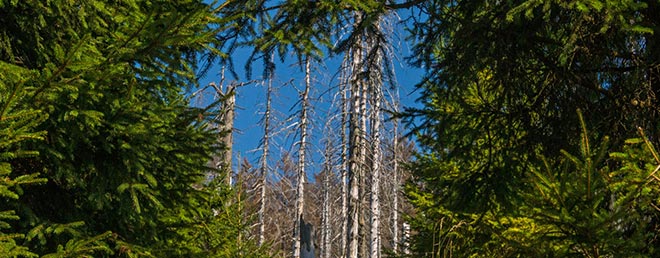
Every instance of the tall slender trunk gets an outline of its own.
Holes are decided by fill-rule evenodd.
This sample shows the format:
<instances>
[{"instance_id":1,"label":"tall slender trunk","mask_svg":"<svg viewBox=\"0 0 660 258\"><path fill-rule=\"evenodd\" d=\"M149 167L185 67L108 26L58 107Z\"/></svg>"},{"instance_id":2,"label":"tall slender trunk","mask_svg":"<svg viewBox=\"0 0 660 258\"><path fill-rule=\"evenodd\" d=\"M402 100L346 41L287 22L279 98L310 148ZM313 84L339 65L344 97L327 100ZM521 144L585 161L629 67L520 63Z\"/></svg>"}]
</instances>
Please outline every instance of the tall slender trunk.
<instances>
[{"instance_id":1,"label":"tall slender trunk","mask_svg":"<svg viewBox=\"0 0 660 258\"><path fill-rule=\"evenodd\" d=\"M270 140L270 123L271 105L272 83L272 78L268 78L268 83L266 95L266 108L264 116L264 128L263 149L263 153L261 159L261 166L260 191L261 189L260 198L260 207L258 212L260 229L259 227L259 236L258 245L261 246L265 243L265 224L266 192L268 172L269 138Z\"/></svg>"},{"instance_id":2,"label":"tall slender trunk","mask_svg":"<svg viewBox=\"0 0 660 258\"><path fill-rule=\"evenodd\" d=\"M349 142L349 169L348 173L349 187L349 195L350 193L349 203L347 251L347 258L358 258L359 226L359 217L361 202L359 194L360 192L360 180L362 177L363 146L364 133L361 126L361 104L362 80L360 76L362 61L362 42L359 38L350 51L351 63L350 101ZM359 14L356 14L356 29L359 22Z\"/></svg>"},{"instance_id":3,"label":"tall slender trunk","mask_svg":"<svg viewBox=\"0 0 660 258\"><path fill-rule=\"evenodd\" d=\"M349 202L348 226L347 243L347 257L354 258L358 258L358 229L359 225L358 220L358 212L360 203L359 196L359 182L358 180L360 172L359 157L360 156L358 144L360 144L359 128L358 111L353 111L350 116L351 117L350 125L351 129L349 133L350 135L350 152L348 177L349 195L350 195ZM357 96L359 91L354 91L357 93L351 94L352 101L351 105L351 109L359 108L359 97Z\"/></svg>"},{"instance_id":4,"label":"tall slender trunk","mask_svg":"<svg viewBox=\"0 0 660 258\"><path fill-rule=\"evenodd\" d=\"M301 97L301 112L300 125L301 139L299 143L297 187L296 212L296 219L294 233L294 243L293 258L300 258L301 246L301 223L303 218L304 204L304 186L306 179L305 164L306 166L305 153L306 155L308 115L307 113L309 106L309 101L308 97L311 84L311 63L309 57L306 57L305 62L305 88Z\"/></svg>"},{"instance_id":5,"label":"tall slender trunk","mask_svg":"<svg viewBox=\"0 0 660 258\"><path fill-rule=\"evenodd\" d=\"M380 258L381 236L380 227L381 219L380 188L381 186L380 179L382 171L382 148L381 144L382 124L383 117L382 116L381 105L384 98L383 93L383 71L384 51L378 39L372 35L367 35L368 44L371 48L370 51L372 60L366 60L369 64L368 76L369 86L368 88L372 110L370 114L371 127L371 148L372 152L371 169L372 167L371 175L370 208L370 219L369 256L373 258ZM380 31L380 21L376 21L375 27Z\"/></svg>"},{"instance_id":6,"label":"tall slender trunk","mask_svg":"<svg viewBox=\"0 0 660 258\"><path fill-rule=\"evenodd\" d=\"M232 157L233 135L234 116L235 108L235 93L234 95L235 85L228 85L222 95L228 95L227 100L223 104L223 123L224 123L221 127L222 131L227 133L225 133L220 140L221 140L225 147L224 151L218 164L216 164L216 167L227 173L224 179L225 184L230 185L232 184Z\"/></svg>"},{"instance_id":7,"label":"tall slender trunk","mask_svg":"<svg viewBox=\"0 0 660 258\"><path fill-rule=\"evenodd\" d=\"M394 134L393 143L393 168L393 190L392 225L392 247L394 255L398 254L399 237L398 234L399 230L398 223L399 225L398 219L399 211L398 207L399 183L398 158L399 160L398 143L398 137L399 139L398 130L398 121L393 119L393 136ZM395 109L393 111L398 112L398 104L394 103ZM393 100L396 102L397 100Z\"/></svg>"},{"instance_id":8,"label":"tall slender trunk","mask_svg":"<svg viewBox=\"0 0 660 258\"><path fill-rule=\"evenodd\" d=\"M333 168L332 163L333 158L331 144L332 144L329 140L326 142L325 153L325 161L323 179L323 196L322 219L322 242L321 240L322 252L321 257L326 258L330 258L331 252L331 230L330 219L332 216L330 193L330 184L332 172Z\"/></svg>"},{"instance_id":9,"label":"tall slender trunk","mask_svg":"<svg viewBox=\"0 0 660 258\"><path fill-rule=\"evenodd\" d=\"M359 182L359 198L360 202L358 215L359 225L359 232L360 246L359 257L364 257L368 255L368 239L367 224L366 220L368 215L367 205L367 177L366 173L367 169L367 157L368 153L367 144L367 111L368 89L368 83L364 81L367 78L360 78L360 105L359 109L360 125L360 131L361 144L359 145L360 151L359 161L358 163L360 167ZM366 43L361 45L364 54L360 57L362 61L362 66L359 77L363 77L365 61L365 57L367 53Z\"/></svg>"},{"instance_id":10,"label":"tall slender trunk","mask_svg":"<svg viewBox=\"0 0 660 258\"><path fill-rule=\"evenodd\" d=\"M341 147L341 163L340 165L341 177L341 239L340 248L342 257L346 257L348 229L348 218L347 216L349 207L348 206L348 150L347 139L348 101L347 89L350 81L347 77L345 70L342 77L344 77L341 81L341 131L340 135Z\"/></svg>"},{"instance_id":11,"label":"tall slender trunk","mask_svg":"<svg viewBox=\"0 0 660 258\"><path fill-rule=\"evenodd\" d=\"M232 180L233 173L232 162L233 154L232 150L233 144L233 131L236 101L235 94L236 89L251 83L253 82L231 83L224 88L225 76L224 66L221 72L221 79L219 84L209 83L209 86L213 87L217 97L223 98L224 101L221 106L220 115L216 119L218 120L217 127L221 133L218 137L218 141L224 145L225 149L217 156L212 159L213 164L219 171L228 173L222 179L225 184L232 186L233 184Z\"/></svg>"},{"instance_id":12,"label":"tall slender trunk","mask_svg":"<svg viewBox=\"0 0 660 258\"><path fill-rule=\"evenodd\" d=\"M410 247L409 249L410 243L410 224L404 221L403 226L403 249L403 253L406 255L410 254Z\"/></svg>"},{"instance_id":13,"label":"tall slender trunk","mask_svg":"<svg viewBox=\"0 0 660 258\"><path fill-rule=\"evenodd\" d=\"M370 257L375 258L379 258L380 256L381 239L380 230L381 215L380 208L380 179L382 167L381 132L381 126L382 116L381 107L382 95L381 90L382 84L374 83L371 86L372 99L373 103L373 110L371 114L372 128L372 164L370 202L371 217L370 222ZM373 81L379 81L378 79Z\"/></svg>"}]
</instances>

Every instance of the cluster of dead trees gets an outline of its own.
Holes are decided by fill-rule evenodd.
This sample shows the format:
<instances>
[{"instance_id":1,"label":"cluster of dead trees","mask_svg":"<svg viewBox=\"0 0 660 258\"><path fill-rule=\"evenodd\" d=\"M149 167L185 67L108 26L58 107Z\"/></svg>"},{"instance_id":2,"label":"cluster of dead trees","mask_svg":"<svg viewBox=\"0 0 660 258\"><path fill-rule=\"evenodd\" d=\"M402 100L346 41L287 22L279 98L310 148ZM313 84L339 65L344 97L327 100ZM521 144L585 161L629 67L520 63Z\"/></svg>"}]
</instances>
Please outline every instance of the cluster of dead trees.
<instances>
[{"instance_id":1,"label":"cluster of dead trees","mask_svg":"<svg viewBox=\"0 0 660 258\"><path fill-rule=\"evenodd\" d=\"M247 222L254 226L245 234L270 248L274 256L291 257L295 241L294 235L295 225L299 225L300 234L299 257L304 257L305 250L314 250L315 257L347 257L347 249L344 245L350 242L342 232L346 229L346 218L341 214L349 214L350 207L343 206L344 193L339 161L339 157L326 150L321 172L309 176L303 184L304 194L304 209L300 218L296 221L299 183L298 178L298 161L293 153L286 153L270 166L269 173L264 181L261 167L243 159L235 176L235 186L243 193L242 200L245 206L244 212ZM409 208L401 199L400 188L408 175L393 157L397 153L399 161L411 158L413 147L412 143L401 139L396 146L391 138L384 143L383 179L378 186L379 190L380 213L378 229L381 242L380 250L392 252L404 252L404 224L401 215L410 212ZM357 244L359 257L368 257L371 243L370 235L372 231L371 222L371 179L367 177L359 192L359 201L356 205L360 216ZM329 143L325 146L330 146L331 141L323 141ZM342 148L337 144L334 148Z\"/></svg>"},{"instance_id":2,"label":"cluster of dead trees","mask_svg":"<svg viewBox=\"0 0 660 258\"><path fill-rule=\"evenodd\" d=\"M247 222L253 225L246 234L261 246L268 246L274 256L295 257L382 257L384 251L394 254L405 252L405 227L401 215L409 209L402 200L401 187L408 176L401 163L411 159L414 145L402 137L399 121L392 116L399 110L399 98L390 58L393 52L386 37L391 34L382 18L367 27L360 25L360 15L356 13L355 33L343 50L343 61L339 69L339 80L329 88L332 95L329 112L317 117L311 116L315 103L310 95L313 89L328 86L315 83L312 67L319 64L311 58L304 58L300 64L304 77L299 88L299 101L287 123L274 122L272 102L274 91L273 84L277 77L272 71L262 82L267 93L261 124L263 128L259 160L254 164L245 159L239 163L230 182L241 192ZM289 151L272 151L272 141L283 128L293 128L295 136ZM226 101L221 124L232 128L235 100L229 95L231 101ZM312 144L311 121L324 124ZM231 148L217 164L231 167ZM216 90L219 95L233 94L236 84L224 91ZM223 136L220 140L231 146L231 134ZM310 156L320 156L322 161L311 162ZM311 155L312 149L321 151L316 155Z\"/></svg>"}]
</instances>

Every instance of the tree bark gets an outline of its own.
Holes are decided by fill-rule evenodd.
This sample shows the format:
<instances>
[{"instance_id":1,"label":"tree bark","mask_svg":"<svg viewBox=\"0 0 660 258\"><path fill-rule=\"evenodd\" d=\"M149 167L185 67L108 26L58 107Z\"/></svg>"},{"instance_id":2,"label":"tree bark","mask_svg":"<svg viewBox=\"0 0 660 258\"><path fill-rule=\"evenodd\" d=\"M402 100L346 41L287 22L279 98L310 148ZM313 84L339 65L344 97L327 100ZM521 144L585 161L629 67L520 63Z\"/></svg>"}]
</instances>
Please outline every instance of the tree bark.
<instances>
[{"instance_id":1,"label":"tree bark","mask_svg":"<svg viewBox=\"0 0 660 258\"><path fill-rule=\"evenodd\" d=\"M403 225L403 240L402 238L403 246L403 252L405 255L409 255L410 253L410 247L409 249L410 243L409 244L410 238L410 226L408 223L404 222Z\"/></svg>"},{"instance_id":2,"label":"tree bark","mask_svg":"<svg viewBox=\"0 0 660 258\"><path fill-rule=\"evenodd\" d=\"M331 254L331 230L330 219L332 216L330 193L330 184L333 167L332 164L333 157L332 153L331 142L329 139L326 143L325 152L325 162L323 174L323 191L322 224L322 238L321 242L322 248L322 252L321 257L330 258Z\"/></svg>"},{"instance_id":3,"label":"tree bark","mask_svg":"<svg viewBox=\"0 0 660 258\"><path fill-rule=\"evenodd\" d=\"M235 85L229 85L224 92L220 92L221 95L227 96L227 100L223 104L222 108L224 113L223 119L223 125L221 125L221 131L227 133L222 136L220 140L224 144L225 148L223 153L219 162L216 166L221 171L227 171L224 180L225 184L230 185L232 184L232 158L233 136L234 115L235 109L235 95L234 93L235 89Z\"/></svg>"},{"instance_id":4,"label":"tree bark","mask_svg":"<svg viewBox=\"0 0 660 258\"><path fill-rule=\"evenodd\" d=\"M370 201L371 218L370 221L370 257L375 258L380 257L380 243L381 239L380 230L380 218L381 214L380 209L380 178L382 165L381 136L381 123L382 117L380 107L381 109L381 84L375 83L371 85L373 108L371 117L372 123L372 161Z\"/></svg>"},{"instance_id":5,"label":"tree bark","mask_svg":"<svg viewBox=\"0 0 660 258\"><path fill-rule=\"evenodd\" d=\"M341 82L341 131L340 135L341 147L341 168L340 166L341 174L341 239L340 248L342 257L346 257L348 229L348 208L349 210L348 201L348 151L347 138L348 102L347 90L349 82L347 78L347 73L343 70L343 79Z\"/></svg>"},{"instance_id":6,"label":"tree bark","mask_svg":"<svg viewBox=\"0 0 660 258\"><path fill-rule=\"evenodd\" d=\"M381 186L380 179L382 171L382 148L381 144L382 124L383 119L382 114L381 107L383 99L383 80L384 74L382 66L384 61L384 54L383 43L373 35L367 35L368 45L372 48L368 51L373 53L372 60L366 60L369 64L368 72L369 76L368 81L369 100L371 104L372 110L370 115L371 125L371 148L372 152L371 169L372 167L371 175L370 208L370 235L369 256L373 258L379 258L381 246L381 234L380 230L381 216L380 189ZM380 20L379 18L374 25L379 32L381 28Z\"/></svg>"},{"instance_id":7,"label":"tree bark","mask_svg":"<svg viewBox=\"0 0 660 258\"><path fill-rule=\"evenodd\" d=\"M399 229L398 226L398 215L399 211L398 206L399 181L398 160L399 156L398 147L398 137L399 139L398 130L398 121L394 119L393 124L393 132L394 136L393 141L393 180L393 187L392 222L392 247L394 255L398 254L398 247L399 243L398 234ZM395 103L394 106L395 107L394 111L398 113L398 103ZM393 100L396 102L397 100Z\"/></svg>"},{"instance_id":8,"label":"tree bark","mask_svg":"<svg viewBox=\"0 0 660 258\"><path fill-rule=\"evenodd\" d=\"M268 78L267 86L266 99L266 109L264 115L264 128L263 147L263 151L261 159L261 167L260 190L261 190L260 197L260 206L258 214L259 218L259 236L258 245L261 246L265 243L265 216L266 202L265 204L268 170L269 141L270 137L270 122L271 106L272 84L272 78Z\"/></svg>"},{"instance_id":9,"label":"tree bark","mask_svg":"<svg viewBox=\"0 0 660 258\"><path fill-rule=\"evenodd\" d=\"M349 203L347 251L347 258L358 258L359 224L359 212L361 203L360 196L360 186L359 181L362 177L363 144L364 134L361 125L361 100L362 82L359 74L361 70L362 60L362 42L359 38L353 47L351 47L350 54L352 59L351 64L350 98L351 98L349 129L349 168L348 172L349 188L349 195L350 193ZM359 22L360 21L356 21L356 29ZM359 15L356 15L356 19L359 20Z\"/></svg>"},{"instance_id":10,"label":"tree bark","mask_svg":"<svg viewBox=\"0 0 660 258\"><path fill-rule=\"evenodd\" d=\"M370 207L371 211L370 230L370 257L375 258L380 257L381 236L380 227L381 218L380 205L380 185L381 167L382 158L380 142L380 112L375 112L374 118L373 151L373 161L372 173ZM377 101L375 109L381 108Z\"/></svg>"},{"instance_id":11,"label":"tree bark","mask_svg":"<svg viewBox=\"0 0 660 258\"><path fill-rule=\"evenodd\" d=\"M307 136L308 115L307 113L309 105L309 101L308 97L311 84L311 63L309 57L306 57L305 62L305 88L301 97L301 112L300 125L301 139L299 143L298 164L297 188L296 209L296 225L294 231L294 243L293 258L300 258L301 240L300 238L301 230L300 226L303 218L304 204L304 186L306 179L306 174L305 170L306 162L306 154Z\"/></svg>"},{"instance_id":12,"label":"tree bark","mask_svg":"<svg viewBox=\"0 0 660 258\"><path fill-rule=\"evenodd\" d=\"M360 83L360 104L359 111L360 125L359 134L360 139L359 152L360 154L358 164L360 168L360 173L358 178L359 184L359 204L358 208L359 232L359 244L360 248L358 256L361 257L366 257L368 254L368 239L367 222L366 220L369 214L367 214L368 210L366 208L368 204L368 200L367 196L368 192L367 183L367 155L369 154L367 148L367 118L368 84L363 77L366 70L365 64L367 60L365 60L368 49L365 42L361 46L363 54L360 58L361 62L360 66L360 70L358 74Z\"/></svg>"}]
</instances>

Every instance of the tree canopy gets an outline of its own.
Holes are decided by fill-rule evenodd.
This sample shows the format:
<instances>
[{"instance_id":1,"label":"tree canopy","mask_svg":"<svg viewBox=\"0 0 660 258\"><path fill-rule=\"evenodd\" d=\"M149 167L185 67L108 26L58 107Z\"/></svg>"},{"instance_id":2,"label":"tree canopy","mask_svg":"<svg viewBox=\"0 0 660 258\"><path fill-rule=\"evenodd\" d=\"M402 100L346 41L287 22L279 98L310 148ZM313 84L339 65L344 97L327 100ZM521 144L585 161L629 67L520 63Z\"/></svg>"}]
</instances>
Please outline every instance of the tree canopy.
<instances>
[{"instance_id":1,"label":"tree canopy","mask_svg":"<svg viewBox=\"0 0 660 258\"><path fill-rule=\"evenodd\" d=\"M213 117L215 105L203 109L191 107L185 92L197 85L198 71L204 71L204 63L220 56L220 33L232 22L217 15L218 7L195 1L98 1L0 1L0 77L0 141L2 176L8 178L2 182L2 252L15 256L73 257L90 256L144 257L198 257L231 256L244 252L233 237L243 226L222 218L235 216L225 185L204 185L207 172L214 170L206 165L222 146L216 142L218 133L206 118Z\"/></svg>"},{"instance_id":2,"label":"tree canopy","mask_svg":"<svg viewBox=\"0 0 660 258\"><path fill-rule=\"evenodd\" d=\"M324 173L324 231L334 223L353 236L344 236L338 253L367 254L366 229L373 229L371 256L380 257L381 217L379 173L394 165L372 163L398 156L399 141L394 141L391 154L386 153L383 123L384 81L394 80L387 51L389 36L381 27L383 16L395 10L410 9L399 14L407 28L412 51L407 61L426 72L417 85L421 93L419 109L410 107L397 116L407 122L421 150L407 168L412 174L404 191L415 210L404 218L412 225L411 256L506 257L603 257L658 256L660 225L660 155L655 147L660 146L660 28L659 1L560 0L478 1L357 1L353 0L279 1L252 0L213 2L182 0L65 1L0 0L0 129L0 253L12 257L238 257L263 256L265 251L243 236L250 233L241 194L249 195L250 180L236 182L233 189L221 180L207 179L209 174L231 172L208 166L225 146L217 140L228 133L218 120L224 98L201 108L191 106L190 93L214 64L220 63L236 74L232 52L247 46L253 53L245 58L248 79L255 59L264 61L264 78L272 79L277 54L283 61L289 54L306 63L305 109L311 81L309 61L322 62L326 56L345 54L340 90L342 123L339 142L348 143L341 153L340 180L329 159ZM330 193L342 192L342 218L330 219ZM386 208L393 213L392 234L398 239L398 203ZM282 190L268 198L288 200L286 181L272 183ZM301 158L299 181L299 196L304 196L305 162ZM372 211L362 208L371 195ZM332 248L325 231L323 248ZM268 184L266 163L261 185ZM286 201L281 205L259 210L287 208ZM298 218L313 211L296 212ZM261 203L267 200L262 187ZM286 235L278 228L274 236ZM363 220L371 215L369 227Z\"/></svg>"},{"instance_id":3,"label":"tree canopy","mask_svg":"<svg viewBox=\"0 0 660 258\"><path fill-rule=\"evenodd\" d=\"M658 162L651 159L652 147L660 143L658 135L658 47L658 1L428 1L420 5L411 36L415 43L412 62L426 69L427 75L421 83L423 108L407 110L409 122L421 121L414 130L424 151L411 167L416 177L406 191L420 212L413 220L419 233L415 247L419 253L489 256L564 256L578 254L590 257L611 256L650 255L656 253L658 226L657 196L653 190L659 182L650 176ZM627 174L632 164L637 174ZM641 138L649 142L640 146Z\"/></svg>"}]
</instances>

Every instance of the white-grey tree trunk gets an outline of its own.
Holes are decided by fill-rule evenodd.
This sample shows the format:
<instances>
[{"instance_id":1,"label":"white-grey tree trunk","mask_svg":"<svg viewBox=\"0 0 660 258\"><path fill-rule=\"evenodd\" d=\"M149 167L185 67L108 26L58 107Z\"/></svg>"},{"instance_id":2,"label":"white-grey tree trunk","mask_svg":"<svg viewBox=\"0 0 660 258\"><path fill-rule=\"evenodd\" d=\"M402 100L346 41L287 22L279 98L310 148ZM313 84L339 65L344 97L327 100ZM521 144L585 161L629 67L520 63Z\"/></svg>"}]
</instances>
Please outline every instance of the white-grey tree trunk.
<instances>
[{"instance_id":1,"label":"white-grey tree trunk","mask_svg":"<svg viewBox=\"0 0 660 258\"><path fill-rule=\"evenodd\" d=\"M300 258L301 246L301 228L300 228L303 217L304 205L304 186L306 179L306 174L305 170L306 162L305 158L308 132L307 133L308 117L309 99L308 97L311 86L311 62L308 56L305 60L305 87L302 94L301 99L300 132L301 139L299 143L298 164L297 187L296 210L296 225L294 231L294 243L293 258Z\"/></svg>"},{"instance_id":2,"label":"white-grey tree trunk","mask_svg":"<svg viewBox=\"0 0 660 258\"><path fill-rule=\"evenodd\" d=\"M393 187L392 222L392 247L394 255L398 254L399 238L398 234L399 232L398 222L399 208L398 200L399 190L399 173L398 169L399 165L399 154L398 137L399 139L398 130L398 121L394 119L393 124L393 136L394 134L393 143L393 168L392 166L393 174ZM395 99L395 107L394 111L398 113L398 108L396 108L398 104Z\"/></svg>"},{"instance_id":3,"label":"white-grey tree trunk","mask_svg":"<svg viewBox=\"0 0 660 258\"><path fill-rule=\"evenodd\" d=\"M350 51L351 63L350 101L349 142L349 169L348 173L349 189L349 202L347 251L346 256L350 258L358 258L359 238L359 214L361 202L359 194L360 192L360 186L359 182L362 177L362 165L364 155L363 150L364 131L362 131L361 120L361 110L362 98L361 96L363 84L359 74L361 70L362 60L362 42L359 38ZM358 22L356 20L356 29Z\"/></svg>"},{"instance_id":4,"label":"white-grey tree trunk","mask_svg":"<svg viewBox=\"0 0 660 258\"><path fill-rule=\"evenodd\" d=\"M371 169L370 214L369 256L372 258L380 258L381 240L381 233L380 229L381 217L380 189L381 185L380 181L383 159L381 139L382 131L382 122L383 118L381 108L382 102L384 98L383 93L383 80L384 74L382 66L384 61L384 52L380 41L373 35L367 35L369 49L372 60L366 60L369 64L369 76L368 80L369 84L369 100L371 104L372 110L370 114L371 128L371 151ZM375 28L380 32L380 21L376 21Z\"/></svg>"},{"instance_id":5,"label":"white-grey tree trunk","mask_svg":"<svg viewBox=\"0 0 660 258\"><path fill-rule=\"evenodd\" d=\"M382 94L380 88L382 84L376 83L371 84L371 98L373 102L373 110L371 115L372 127L372 168L371 175L370 208L371 212L370 225L370 257L375 258L379 258L380 256L381 239L380 230L381 215L380 208L380 179L382 166L381 125L382 118L381 109ZM370 81L380 81L376 79Z\"/></svg>"},{"instance_id":6,"label":"white-grey tree trunk","mask_svg":"<svg viewBox=\"0 0 660 258\"><path fill-rule=\"evenodd\" d=\"M265 109L263 124L264 122L263 150L261 161L260 196L260 207L258 212L259 220L259 236L258 245L261 246L265 243L265 220L266 198L266 192L268 173L269 169L268 168L269 143L270 137L270 122L271 106L272 84L272 78L268 78L267 86L266 99L266 111Z\"/></svg>"},{"instance_id":7,"label":"white-grey tree trunk","mask_svg":"<svg viewBox=\"0 0 660 258\"><path fill-rule=\"evenodd\" d=\"M409 248L410 242L409 244L410 234L410 225L406 222L404 222L403 225L403 248L403 253L407 255L410 254L410 250Z\"/></svg>"},{"instance_id":8,"label":"white-grey tree trunk","mask_svg":"<svg viewBox=\"0 0 660 258\"><path fill-rule=\"evenodd\" d=\"M348 111L348 89L349 81L347 77L347 74L344 70L340 86L341 88L341 130L340 134L341 150L341 162L340 166L341 176L341 231L340 239L341 238L340 244L341 256L346 257L347 246L348 226L348 194L348 140L347 133Z\"/></svg>"},{"instance_id":9,"label":"white-grey tree trunk","mask_svg":"<svg viewBox=\"0 0 660 258\"><path fill-rule=\"evenodd\" d=\"M227 96L227 100L224 102L222 107L223 111L223 125L221 125L221 131L226 132L223 136L221 140L225 148L219 163L215 166L228 174L225 175L224 182L229 185L233 184L232 183L232 157L233 135L234 116L235 108L235 95L234 93L235 89L235 85L228 85L224 92L219 93Z\"/></svg>"},{"instance_id":10,"label":"white-grey tree trunk","mask_svg":"<svg viewBox=\"0 0 660 258\"><path fill-rule=\"evenodd\" d=\"M380 122L378 117L380 113L378 111L374 118L374 127L375 131L373 135L374 139L373 144L373 169L372 173L370 207L371 211L370 228L370 257L375 258L380 257L380 243L381 239L380 230L380 215L381 217L380 208L380 189L381 163L382 161L380 141L380 129L375 129L380 127ZM380 108L380 105L376 104L375 108Z\"/></svg>"},{"instance_id":11,"label":"white-grey tree trunk","mask_svg":"<svg viewBox=\"0 0 660 258\"><path fill-rule=\"evenodd\" d=\"M220 132L218 138L218 142L223 144L224 150L217 156L213 158L212 162L215 168L219 171L227 173L222 179L225 184L231 185L232 171L232 156L233 134L234 115L235 105L235 95L234 95L237 85L231 84L225 87L224 88L225 79L224 66L220 73L221 76L219 84L211 82L207 87L212 87L215 92L215 98L224 98L219 115L215 118L217 128ZM204 90L204 89L192 94L194 95ZM241 86L244 84L241 84L237 86Z\"/></svg>"},{"instance_id":12,"label":"white-grey tree trunk","mask_svg":"<svg viewBox=\"0 0 660 258\"><path fill-rule=\"evenodd\" d=\"M367 138L368 102L368 95L369 87L368 82L364 81L368 78L360 78L360 106L359 110L360 124L360 154L358 163L360 167L359 182L359 196L360 204L358 208L359 232L359 249L358 257L366 257L369 253L369 247L368 236L369 238L368 224L367 220L369 216L367 206L369 205L367 196L369 188L367 186L367 157L369 154ZM365 42L362 46L363 53L360 73L360 77L364 76L362 73L366 72L366 57L368 49L366 46L369 43Z\"/></svg>"},{"instance_id":13,"label":"white-grey tree trunk","mask_svg":"<svg viewBox=\"0 0 660 258\"><path fill-rule=\"evenodd\" d=\"M326 258L330 258L332 249L331 240L332 232L330 222L332 215L330 192L331 178L333 168L332 164L333 158L331 144L332 144L329 139L326 143L324 157L325 161L323 173L323 187L322 191L323 195L322 214L321 241L322 251L321 257Z\"/></svg>"}]
</instances>

